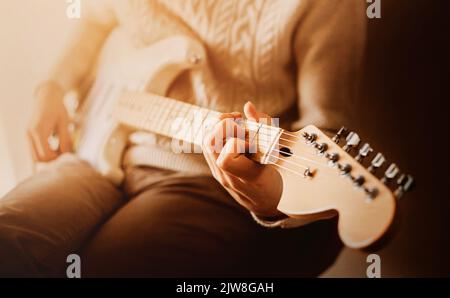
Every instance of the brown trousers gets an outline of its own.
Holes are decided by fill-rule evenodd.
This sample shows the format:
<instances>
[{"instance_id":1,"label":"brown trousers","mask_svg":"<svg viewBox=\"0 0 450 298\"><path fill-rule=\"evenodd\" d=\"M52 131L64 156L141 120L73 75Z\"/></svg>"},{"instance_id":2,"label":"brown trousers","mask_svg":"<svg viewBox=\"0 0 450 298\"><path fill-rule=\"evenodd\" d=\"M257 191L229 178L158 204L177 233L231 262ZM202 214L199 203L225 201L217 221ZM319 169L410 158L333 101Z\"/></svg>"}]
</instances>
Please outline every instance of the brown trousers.
<instances>
[{"instance_id":1,"label":"brown trousers","mask_svg":"<svg viewBox=\"0 0 450 298\"><path fill-rule=\"evenodd\" d=\"M315 276L319 274L333 262L340 250L341 244L337 237L335 220L320 221L298 229L267 229L256 224L247 211L235 202L221 186L210 176L194 176L153 168L136 167L127 169L126 180L120 190L97 173L87 164L70 155L64 155L52 163L45 169L22 183L0 200L0 277L27 276L65 276L67 255L75 253L81 255L81 277L93 276L97 277L110 276L122 277L147 276L163 277L168 276L187 277L202 276Z\"/></svg>"}]
</instances>

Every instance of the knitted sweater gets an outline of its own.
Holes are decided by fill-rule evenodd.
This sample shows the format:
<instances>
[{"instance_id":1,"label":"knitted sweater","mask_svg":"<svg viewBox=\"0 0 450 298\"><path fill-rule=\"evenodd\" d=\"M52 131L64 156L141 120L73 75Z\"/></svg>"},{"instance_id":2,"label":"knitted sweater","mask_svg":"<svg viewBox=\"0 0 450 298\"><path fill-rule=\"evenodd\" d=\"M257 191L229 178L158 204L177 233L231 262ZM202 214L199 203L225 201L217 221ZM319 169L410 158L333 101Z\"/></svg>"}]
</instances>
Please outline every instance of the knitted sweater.
<instances>
[{"instance_id":1,"label":"knitted sweater","mask_svg":"<svg viewBox=\"0 0 450 298\"><path fill-rule=\"evenodd\" d=\"M185 34L200 41L206 47L209 75L205 80L208 103L192 96L193 82L188 75L180 76L172 86L168 95L172 97L223 112L241 111L244 103L249 100L253 101L259 110L274 117L282 117L287 128L296 129L311 123L323 128L334 128L348 122L349 110L353 98L365 41L365 1L357 0L95 0L83 1L82 17L86 23L77 39L74 34L72 49L67 51L66 56L71 55L58 65L52 77L67 89L77 88L82 77L87 71L102 43L112 28L121 26L136 47L145 47L164 37L176 34ZM202 172L209 171L200 154L174 154L164 139L156 136L151 142L142 142L137 138L132 138L132 145L125 154L125 163L149 165L184 171ZM68 63L77 64L77 70L67 75Z\"/></svg>"}]
</instances>

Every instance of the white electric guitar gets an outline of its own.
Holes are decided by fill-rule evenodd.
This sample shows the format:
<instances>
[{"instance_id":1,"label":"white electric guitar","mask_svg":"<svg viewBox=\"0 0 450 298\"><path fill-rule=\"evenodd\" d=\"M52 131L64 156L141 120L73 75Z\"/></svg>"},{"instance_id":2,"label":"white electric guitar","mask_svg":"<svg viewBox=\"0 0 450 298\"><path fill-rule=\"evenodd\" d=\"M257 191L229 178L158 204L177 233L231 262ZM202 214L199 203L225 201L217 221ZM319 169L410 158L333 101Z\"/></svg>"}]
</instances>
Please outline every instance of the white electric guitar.
<instances>
[{"instance_id":1,"label":"white electric guitar","mask_svg":"<svg viewBox=\"0 0 450 298\"><path fill-rule=\"evenodd\" d=\"M106 43L99 60L96 78L79 112L79 123L76 140L76 152L79 157L91 163L97 170L116 184L121 182L124 175L121 168L122 156L132 131L145 130L192 144L201 145L204 127L216 122L219 116L217 112L165 97L171 83L184 71L200 71L206 60L206 53L201 44L185 36L176 36L161 40L146 48L135 49L124 40L121 31L114 31ZM339 215L338 231L342 240L348 247L361 248L373 244L386 232L393 220L396 207L396 199L411 188L413 181L411 176L400 173L396 165L392 164L384 169L386 159L379 153L368 163L367 158L373 150L367 143L360 146L358 134L341 129L332 140L315 126L308 126L297 132L289 132L279 128L244 120L243 124L249 132L257 150L251 156L255 161L278 169L283 181L283 191L278 209L289 216L307 219L321 218L336 211ZM385 175L380 179L375 175L383 169ZM343 148L337 143L344 143ZM364 160L369 168L363 165Z\"/></svg>"}]
</instances>

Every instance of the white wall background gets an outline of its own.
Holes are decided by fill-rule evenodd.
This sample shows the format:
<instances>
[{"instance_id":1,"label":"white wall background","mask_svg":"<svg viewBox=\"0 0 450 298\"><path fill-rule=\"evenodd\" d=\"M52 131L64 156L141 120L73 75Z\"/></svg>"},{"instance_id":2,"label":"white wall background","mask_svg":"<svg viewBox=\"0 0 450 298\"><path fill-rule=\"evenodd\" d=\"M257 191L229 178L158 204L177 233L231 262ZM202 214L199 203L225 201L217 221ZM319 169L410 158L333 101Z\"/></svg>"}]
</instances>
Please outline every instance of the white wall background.
<instances>
[{"instance_id":1,"label":"white wall background","mask_svg":"<svg viewBox=\"0 0 450 298\"><path fill-rule=\"evenodd\" d=\"M49 68L55 60L55 56L60 52L61 46L65 41L65 37L76 20L66 18L66 9L67 5L65 0L0 0L0 141L0 196L31 173L31 157L28 150L28 145L26 137L26 126L32 104L34 86L40 81L44 79Z\"/></svg>"}]
</instances>

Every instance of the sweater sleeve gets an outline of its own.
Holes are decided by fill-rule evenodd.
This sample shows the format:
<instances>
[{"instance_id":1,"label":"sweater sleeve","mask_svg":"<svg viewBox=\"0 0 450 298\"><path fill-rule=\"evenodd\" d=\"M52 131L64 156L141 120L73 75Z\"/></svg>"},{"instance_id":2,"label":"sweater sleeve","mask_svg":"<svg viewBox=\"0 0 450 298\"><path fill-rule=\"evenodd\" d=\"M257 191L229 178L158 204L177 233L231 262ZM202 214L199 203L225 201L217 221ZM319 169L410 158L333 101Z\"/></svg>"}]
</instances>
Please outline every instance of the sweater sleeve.
<instances>
[{"instance_id":1,"label":"sweater sleeve","mask_svg":"<svg viewBox=\"0 0 450 298\"><path fill-rule=\"evenodd\" d=\"M69 33L67 42L62 50L61 54L58 58L47 79L57 83L66 91L73 89L78 89L83 81L89 73L95 61L103 43L111 30L115 26L116 21L113 4L113 0L96 0L94 1L85 1L81 2L81 19L77 20L74 28Z\"/></svg>"},{"instance_id":2,"label":"sweater sleeve","mask_svg":"<svg viewBox=\"0 0 450 298\"><path fill-rule=\"evenodd\" d=\"M329 130L338 128L342 125L348 125L352 118L351 108L356 94L357 81L359 77L360 66L365 46L366 28L365 1L355 0L305 0L305 13L298 25L294 39L294 51L297 64L297 80L299 119L294 125L295 130L310 124Z\"/></svg>"}]
</instances>

